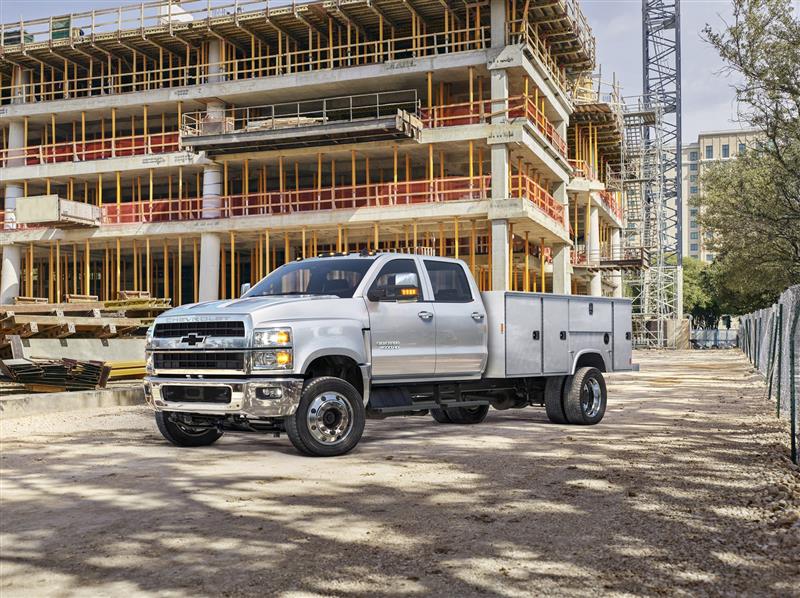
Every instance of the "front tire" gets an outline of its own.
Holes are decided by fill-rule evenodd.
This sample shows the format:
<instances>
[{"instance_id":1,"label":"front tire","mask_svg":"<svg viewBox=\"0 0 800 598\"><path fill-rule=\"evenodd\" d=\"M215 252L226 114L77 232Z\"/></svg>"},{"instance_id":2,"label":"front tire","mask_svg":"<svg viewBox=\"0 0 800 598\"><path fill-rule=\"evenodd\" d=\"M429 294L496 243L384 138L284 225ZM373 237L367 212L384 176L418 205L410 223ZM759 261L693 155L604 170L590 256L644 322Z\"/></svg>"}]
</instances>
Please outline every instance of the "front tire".
<instances>
[{"instance_id":1,"label":"front tire","mask_svg":"<svg viewBox=\"0 0 800 598\"><path fill-rule=\"evenodd\" d=\"M603 418L607 402L607 391L604 377L598 368L584 367L577 370L572 378L570 386L564 393L564 410L569 423L580 425L593 425L599 423Z\"/></svg>"},{"instance_id":2,"label":"front tire","mask_svg":"<svg viewBox=\"0 0 800 598\"><path fill-rule=\"evenodd\" d=\"M324 457L343 455L353 449L358 443L363 433L365 422L365 411L361 394L350 383L338 378L325 376L311 379L306 382L297 409L293 415L286 417L284 421L286 432L295 448L306 455Z\"/></svg>"},{"instance_id":3,"label":"front tire","mask_svg":"<svg viewBox=\"0 0 800 598\"><path fill-rule=\"evenodd\" d=\"M207 429L196 431L182 424L172 421L172 412L155 412L155 418L158 429L164 438L174 445L182 447L191 447L206 446L212 444L218 440L224 433L215 428Z\"/></svg>"}]
</instances>

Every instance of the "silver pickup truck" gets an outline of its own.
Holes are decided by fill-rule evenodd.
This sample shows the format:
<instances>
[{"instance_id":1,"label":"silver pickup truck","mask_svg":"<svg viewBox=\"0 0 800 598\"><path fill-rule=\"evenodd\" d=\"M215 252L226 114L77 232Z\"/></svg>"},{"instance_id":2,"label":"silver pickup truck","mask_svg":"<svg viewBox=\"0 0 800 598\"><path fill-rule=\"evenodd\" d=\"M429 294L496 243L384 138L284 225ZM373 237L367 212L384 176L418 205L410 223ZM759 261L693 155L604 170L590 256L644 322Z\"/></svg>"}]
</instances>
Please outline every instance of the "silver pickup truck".
<instances>
[{"instance_id":1,"label":"silver pickup truck","mask_svg":"<svg viewBox=\"0 0 800 598\"><path fill-rule=\"evenodd\" d=\"M282 265L237 299L194 304L174 309L157 318L148 332L146 398L155 411L157 426L166 439L179 446L211 445L226 431L285 432L299 452L315 456L344 455L358 444L367 419L430 414L440 424L480 424L491 407L502 410L543 404L550 421L561 424L596 424L604 417L607 395L603 372L632 370L631 307L629 300L514 292L480 292L466 265L460 260L406 254L364 253L311 258Z\"/></svg>"}]
</instances>

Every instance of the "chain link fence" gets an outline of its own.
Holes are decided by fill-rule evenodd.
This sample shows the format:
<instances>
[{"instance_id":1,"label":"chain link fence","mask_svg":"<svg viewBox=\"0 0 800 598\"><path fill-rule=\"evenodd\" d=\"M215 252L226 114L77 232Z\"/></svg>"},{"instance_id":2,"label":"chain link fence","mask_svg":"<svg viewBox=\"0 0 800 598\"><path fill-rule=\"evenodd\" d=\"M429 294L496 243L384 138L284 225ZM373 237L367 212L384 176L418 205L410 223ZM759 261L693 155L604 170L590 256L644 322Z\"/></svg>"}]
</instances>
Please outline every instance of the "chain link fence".
<instances>
[{"instance_id":1,"label":"chain link fence","mask_svg":"<svg viewBox=\"0 0 800 598\"><path fill-rule=\"evenodd\" d=\"M776 413L778 417L787 416L790 422L791 448L791 456L794 463L798 463L798 412L800 400L800 285L795 285L782 293L777 303L770 307L740 317L739 346L748 357L756 369L764 375L767 383L769 396L776 399Z\"/></svg>"}]
</instances>

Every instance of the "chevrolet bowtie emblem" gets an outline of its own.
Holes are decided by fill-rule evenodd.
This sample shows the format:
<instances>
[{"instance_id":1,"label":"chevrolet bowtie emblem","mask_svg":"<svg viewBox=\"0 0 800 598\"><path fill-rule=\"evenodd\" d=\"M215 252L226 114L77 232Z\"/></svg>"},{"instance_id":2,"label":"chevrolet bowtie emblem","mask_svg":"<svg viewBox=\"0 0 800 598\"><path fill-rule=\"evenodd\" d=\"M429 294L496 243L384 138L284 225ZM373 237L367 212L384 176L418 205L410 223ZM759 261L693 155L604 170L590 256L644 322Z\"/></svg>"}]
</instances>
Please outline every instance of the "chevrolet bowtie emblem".
<instances>
[{"instance_id":1,"label":"chevrolet bowtie emblem","mask_svg":"<svg viewBox=\"0 0 800 598\"><path fill-rule=\"evenodd\" d=\"M195 333L190 333L189 335L182 337L180 343L187 344L191 346L202 344L205 340L205 336L200 336Z\"/></svg>"}]
</instances>

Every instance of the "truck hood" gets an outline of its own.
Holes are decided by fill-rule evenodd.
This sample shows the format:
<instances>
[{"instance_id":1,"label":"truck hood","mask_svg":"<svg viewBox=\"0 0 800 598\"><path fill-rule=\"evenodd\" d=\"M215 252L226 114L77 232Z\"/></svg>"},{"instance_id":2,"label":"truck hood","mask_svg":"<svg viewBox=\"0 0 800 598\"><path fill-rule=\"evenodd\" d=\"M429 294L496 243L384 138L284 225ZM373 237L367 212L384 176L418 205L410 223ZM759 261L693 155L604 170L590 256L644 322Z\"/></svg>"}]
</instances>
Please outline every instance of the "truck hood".
<instances>
[{"instance_id":1,"label":"truck hood","mask_svg":"<svg viewBox=\"0 0 800 598\"><path fill-rule=\"evenodd\" d=\"M190 304L171 309L162 315L167 317L180 316L250 315L257 313L269 307L288 304L296 304L313 301L339 299L335 296L323 295L286 295L280 296L253 297L238 299L212 301Z\"/></svg>"},{"instance_id":2,"label":"truck hood","mask_svg":"<svg viewBox=\"0 0 800 598\"><path fill-rule=\"evenodd\" d=\"M206 302L186 305L170 310L159 316L158 321L164 321L199 318L204 319L249 319L254 327L270 323L281 324L289 324L295 321L308 320L337 320L346 319L359 321L366 329L369 321L363 298L343 298L333 295L292 295L285 296L251 297L239 299Z\"/></svg>"}]
</instances>

